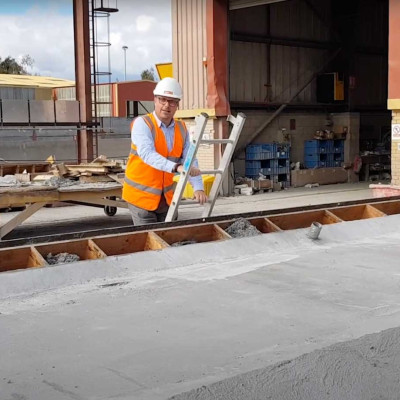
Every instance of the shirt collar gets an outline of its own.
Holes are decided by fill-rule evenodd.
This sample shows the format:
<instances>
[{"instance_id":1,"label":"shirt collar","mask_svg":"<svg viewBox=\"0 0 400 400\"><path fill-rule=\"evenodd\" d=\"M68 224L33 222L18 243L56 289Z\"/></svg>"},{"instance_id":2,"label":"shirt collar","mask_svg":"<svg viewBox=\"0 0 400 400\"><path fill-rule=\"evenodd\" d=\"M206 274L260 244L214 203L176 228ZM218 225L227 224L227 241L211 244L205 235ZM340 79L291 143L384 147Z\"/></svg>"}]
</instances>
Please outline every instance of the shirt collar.
<instances>
[{"instance_id":1,"label":"shirt collar","mask_svg":"<svg viewBox=\"0 0 400 400\"><path fill-rule=\"evenodd\" d=\"M163 126L164 127L169 128L174 127L175 123L175 121L173 118L170 125L168 126L167 126L160 120L159 119L156 114L154 110L153 112L153 116L154 116L157 123L157 125L159 128Z\"/></svg>"}]
</instances>

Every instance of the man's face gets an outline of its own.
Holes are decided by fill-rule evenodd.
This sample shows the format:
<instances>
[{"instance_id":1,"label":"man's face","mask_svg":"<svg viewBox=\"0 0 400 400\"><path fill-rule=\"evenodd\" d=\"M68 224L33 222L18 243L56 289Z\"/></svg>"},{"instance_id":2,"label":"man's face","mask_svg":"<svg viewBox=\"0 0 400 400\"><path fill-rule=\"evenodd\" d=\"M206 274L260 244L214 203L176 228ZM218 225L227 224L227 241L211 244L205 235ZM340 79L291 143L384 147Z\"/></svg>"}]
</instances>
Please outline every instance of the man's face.
<instances>
[{"instance_id":1,"label":"man's face","mask_svg":"<svg viewBox=\"0 0 400 400\"><path fill-rule=\"evenodd\" d=\"M161 96L155 96L154 100L155 106L155 110L156 114L161 121L168 125L171 121L177 109L179 104L179 100L177 99Z\"/></svg>"}]
</instances>

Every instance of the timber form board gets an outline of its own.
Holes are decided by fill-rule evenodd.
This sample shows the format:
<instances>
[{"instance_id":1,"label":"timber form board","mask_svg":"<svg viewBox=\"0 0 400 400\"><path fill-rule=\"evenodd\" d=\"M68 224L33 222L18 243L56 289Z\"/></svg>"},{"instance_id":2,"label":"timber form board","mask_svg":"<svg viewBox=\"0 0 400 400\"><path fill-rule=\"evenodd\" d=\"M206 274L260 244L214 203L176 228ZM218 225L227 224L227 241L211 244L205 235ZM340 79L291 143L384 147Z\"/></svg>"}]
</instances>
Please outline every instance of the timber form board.
<instances>
[{"instance_id":1,"label":"timber form board","mask_svg":"<svg viewBox=\"0 0 400 400\"><path fill-rule=\"evenodd\" d=\"M46 256L50 253L54 255L60 253L76 254L83 260L89 260L146 251L162 250L171 246L187 243L197 244L196 243L226 240L232 240L231 236L225 231L236 219L201 224L187 225L179 227L159 228L152 230L115 234L75 240L68 240L51 243L0 249L0 272L31 268L47 267ZM389 200L380 202L357 204L349 206L316 209L308 211L301 211L245 218L263 234L276 233L295 229L308 228L314 222L318 222L324 225L371 218L381 218L389 215L400 214L400 200Z\"/></svg>"}]
</instances>

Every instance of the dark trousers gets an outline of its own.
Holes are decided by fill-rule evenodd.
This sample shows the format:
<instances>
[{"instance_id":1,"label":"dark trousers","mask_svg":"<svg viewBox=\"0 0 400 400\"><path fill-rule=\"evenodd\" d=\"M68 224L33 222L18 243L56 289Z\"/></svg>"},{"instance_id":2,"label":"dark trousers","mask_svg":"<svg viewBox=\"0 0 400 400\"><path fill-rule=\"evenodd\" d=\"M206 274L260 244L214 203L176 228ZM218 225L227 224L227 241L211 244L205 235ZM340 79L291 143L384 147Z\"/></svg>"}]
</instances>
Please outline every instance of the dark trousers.
<instances>
[{"instance_id":1,"label":"dark trousers","mask_svg":"<svg viewBox=\"0 0 400 400\"><path fill-rule=\"evenodd\" d=\"M157 209L153 211L149 211L128 203L129 210L130 210L134 226L143 225L160 222L164 222L168 212L169 207L164 196L162 195Z\"/></svg>"}]
</instances>

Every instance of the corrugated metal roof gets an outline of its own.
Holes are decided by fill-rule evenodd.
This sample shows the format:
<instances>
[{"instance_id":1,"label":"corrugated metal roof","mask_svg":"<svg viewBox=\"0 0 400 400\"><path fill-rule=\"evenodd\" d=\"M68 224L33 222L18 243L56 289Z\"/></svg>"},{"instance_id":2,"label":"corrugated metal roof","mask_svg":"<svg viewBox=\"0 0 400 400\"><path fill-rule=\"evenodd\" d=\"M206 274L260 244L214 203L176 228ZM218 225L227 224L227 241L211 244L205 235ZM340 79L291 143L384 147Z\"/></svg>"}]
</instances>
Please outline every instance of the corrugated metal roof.
<instances>
[{"instance_id":1,"label":"corrugated metal roof","mask_svg":"<svg viewBox=\"0 0 400 400\"><path fill-rule=\"evenodd\" d=\"M38 76L21 75L5 74L0 74L0 86L9 86L13 87L17 86L19 87L42 88L50 88L72 86L76 85L74 81L58 78Z\"/></svg>"}]
</instances>

